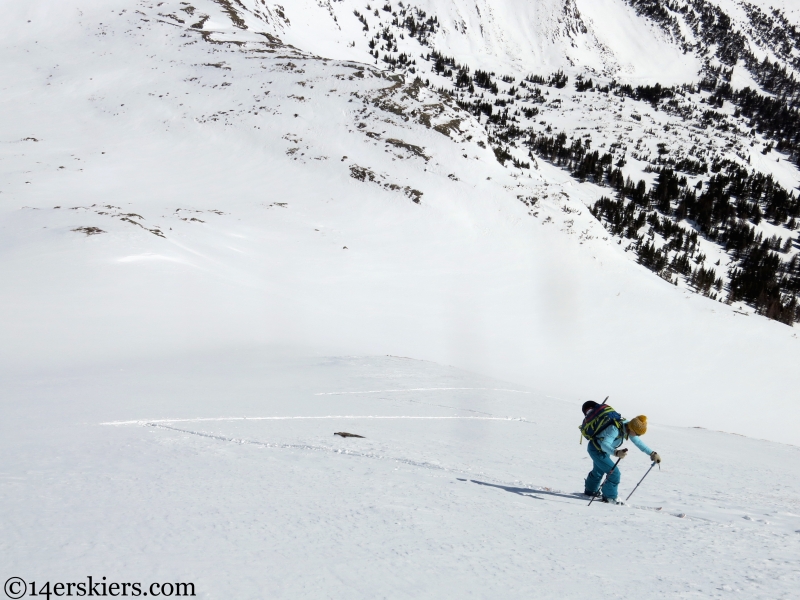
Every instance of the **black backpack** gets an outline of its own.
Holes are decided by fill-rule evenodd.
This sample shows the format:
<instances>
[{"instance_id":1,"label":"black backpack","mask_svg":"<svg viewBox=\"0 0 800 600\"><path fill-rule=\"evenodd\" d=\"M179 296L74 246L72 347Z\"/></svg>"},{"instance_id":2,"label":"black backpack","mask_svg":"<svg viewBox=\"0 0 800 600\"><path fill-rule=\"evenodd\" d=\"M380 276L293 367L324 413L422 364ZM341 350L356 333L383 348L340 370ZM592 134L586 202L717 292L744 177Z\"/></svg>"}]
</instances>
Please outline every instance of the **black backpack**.
<instances>
[{"instance_id":1,"label":"black backpack","mask_svg":"<svg viewBox=\"0 0 800 600\"><path fill-rule=\"evenodd\" d=\"M580 427L582 436L581 443L584 437L599 451L603 452L596 440L598 435L610 426L615 426L621 433L624 420L623 417L610 406L606 404L600 404L587 413Z\"/></svg>"}]
</instances>

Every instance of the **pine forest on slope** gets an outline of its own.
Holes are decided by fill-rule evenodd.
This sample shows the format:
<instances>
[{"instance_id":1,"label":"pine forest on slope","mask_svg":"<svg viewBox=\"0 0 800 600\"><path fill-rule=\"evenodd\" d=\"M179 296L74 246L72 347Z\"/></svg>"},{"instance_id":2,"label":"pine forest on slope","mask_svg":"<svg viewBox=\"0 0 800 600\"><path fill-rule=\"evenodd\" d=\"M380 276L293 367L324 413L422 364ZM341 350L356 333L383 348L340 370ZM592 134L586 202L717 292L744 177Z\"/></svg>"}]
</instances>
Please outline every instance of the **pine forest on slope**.
<instances>
[{"instance_id":1,"label":"pine forest on slope","mask_svg":"<svg viewBox=\"0 0 800 600\"><path fill-rule=\"evenodd\" d=\"M592 150L592 134L578 134L579 126L568 134L548 135L553 129L543 118L548 100L541 88L567 89L568 78L562 70L549 76L533 75L518 79L475 70L435 51L424 54L441 92L455 97L460 107L485 121L498 161L529 169L529 163L515 157L512 149L528 147L534 154L569 170L575 178L615 189L617 201L602 197L591 210L619 240L634 240L629 246L641 264L677 285L679 280L713 299L724 298L727 303L744 301L760 313L788 324L800 321L800 262L793 233L800 225L800 198L751 165L750 148L800 165L800 84L778 58L797 68L800 63L800 28L790 26L779 10L768 16L755 6L747 5L755 40L773 52L777 61L756 58L745 36L718 7L701 0L682 5L634 0L637 11L660 24L688 53L716 47L715 54L704 53L703 79L696 85L668 86L619 84L615 79L602 85L579 73L574 83L575 94L599 94L605 111L629 98L637 107L631 116L639 125L644 115L661 124L651 113L661 111L680 123L644 130L630 153L640 172L658 175L650 189L642 178L636 183L622 172L633 136L602 137L601 150ZM385 25L369 42L372 54L391 68L417 72L416 60L410 61L406 52L395 57L397 28L426 46L438 23L435 16L417 25L419 14L385 4L382 11L392 13L391 27ZM735 91L729 83L739 61L766 93L746 87ZM697 235L725 251L728 264L708 262ZM699 136L707 131L731 141L723 148L703 149ZM690 44L681 31L681 22L689 28L696 42ZM648 137L658 140L655 152L641 143ZM676 144L676 127L689 133ZM549 104L564 109L564 102L555 97ZM762 219L779 228L759 229ZM569 100L578 105L585 103L573 95ZM536 198L522 200L535 206Z\"/></svg>"},{"instance_id":2,"label":"pine forest on slope","mask_svg":"<svg viewBox=\"0 0 800 600\"><path fill-rule=\"evenodd\" d=\"M615 199L602 196L591 211L640 263L666 280L727 303L746 303L758 313L788 324L800 321L800 260L795 232L800 225L800 202L795 189L800 158L800 85L794 73L800 66L800 30L781 10L741 3L744 20L735 20L719 6L706 0L673 1L629 0L629 4L644 21L655 24L669 42L696 59L701 68L692 81L676 85L626 83L622 71L607 60L604 69L587 68L568 56L569 67L553 72L502 73L478 68L440 48L439 40L454 46L453 37L470 37L465 20L445 37L436 5L427 5L425 10L404 2L346 3L361 30L362 40L351 43L377 65L437 91L483 123L497 160L512 169L529 170L536 156L567 169L576 179L612 189ZM536 3L537 17L550 24L552 36L599 53L601 48L575 1ZM242 3L219 0L239 27L246 28L249 13L262 25L281 22L279 13L247 8ZM520 196L535 216L538 197Z\"/></svg>"}]
</instances>

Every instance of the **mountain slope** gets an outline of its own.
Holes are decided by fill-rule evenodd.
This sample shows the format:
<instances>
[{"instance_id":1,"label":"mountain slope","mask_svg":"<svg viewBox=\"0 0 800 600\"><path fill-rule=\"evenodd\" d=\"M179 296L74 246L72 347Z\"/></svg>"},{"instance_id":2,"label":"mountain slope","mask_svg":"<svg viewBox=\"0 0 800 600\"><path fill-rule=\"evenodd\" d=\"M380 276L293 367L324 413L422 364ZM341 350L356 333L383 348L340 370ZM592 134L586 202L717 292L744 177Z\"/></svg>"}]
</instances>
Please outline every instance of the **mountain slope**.
<instances>
[{"instance_id":1,"label":"mountain slope","mask_svg":"<svg viewBox=\"0 0 800 600\"><path fill-rule=\"evenodd\" d=\"M276 14L243 5L226 5L237 27L271 31L327 55L365 59L410 77L424 77L424 83L452 96L460 108L486 120L486 129L499 161L525 169L534 154L569 170L577 179L612 188L616 203L605 197L593 202L592 211L641 263L666 280L711 297L789 324L800 320L800 264L793 235L800 221L800 201L794 191L800 180L800 114L797 107L800 85L794 75L800 53L800 33L782 11L741 3L715 4L702 0L665 5L648 0L614 1L577 7L573 2L500 3L484 9L451 3L423 7L386 4L381 8L358 4L297 4L292 18L281 8ZM567 70L545 71L558 65Z\"/></svg>"},{"instance_id":2,"label":"mountain slope","mask_svg":"<svg viewBox=\"0 0 800 600\"><path fill-rule=\"evenodd\" d=\"M504 22L519 4L480 4L481 17L461 3L405 7L415 21L392 26L392 12L343 3L147 2L115 0L48 3L37 0L6 5L0 36L0 319L0 568L30 585L94 581L168 584L193 583L200 598L608 597L707 598L736 592L748 598L793 598L798 584L798 344L796 331L745 301L727 302L729 269L753 254L723 247L735 225L748 224L784 265L798 255L790 222L798 176L790 145L764 116L765 105L732 83L772 79L776 102L788 104L791 78L768 66L761 73L719 64L715 47L686 54L676 73L695 63L687 85L656 86L659 64L630 55L637 43L681 53L683 42L654 20L592 63L568 65L563 52L578 62L610 34L579 1L561 22L560 4L525 4L545 16L535 26ZM664 457L624 508L578 498L590 461L578 438L581 401L606 397L624 416L649 415L647 442ZM719 178L747 165L746 180L760 176L762 198L742 203ZM743 212L699 221L678 190ZM635 448L621 466L624 498L651 465ZM615 1L598 5L633 24L650 20ZM470 21L464 34L432 9L439 6ZM690 274L652 266L688 254Z\"/></svg>"},{"instance_id":3,"label":"mountain slope","mask_svg":"<svg viewBox=\"0 0 800 600\"><path fill-rule=\"evenodd\" d=\"M14 8L30 28L6 30L3 184L3 308L16 318L3 322L4 363L10 369L156 353L174 355L195 348L283 343L350 353L410 355L475 369L577 400L607 395L636 404L658 423L702 426L790 442L798 441L787 402L799 382L794 367L797 339L789 327L754 316L745 306L716 303L656 277L635 262L587 209L606 191L510 147L514 160L531 162L531 168L509 168L498 163L494 130L434 89L364 63L330 60L238 26L223 4L200 27L192 27L201 10L179 3L154 7L118 3L37 11L37 4ZM549 119L575 124L576 112L552 107ZM566 106L574 92L548 87Z\"/></svg>"}]
</instances>

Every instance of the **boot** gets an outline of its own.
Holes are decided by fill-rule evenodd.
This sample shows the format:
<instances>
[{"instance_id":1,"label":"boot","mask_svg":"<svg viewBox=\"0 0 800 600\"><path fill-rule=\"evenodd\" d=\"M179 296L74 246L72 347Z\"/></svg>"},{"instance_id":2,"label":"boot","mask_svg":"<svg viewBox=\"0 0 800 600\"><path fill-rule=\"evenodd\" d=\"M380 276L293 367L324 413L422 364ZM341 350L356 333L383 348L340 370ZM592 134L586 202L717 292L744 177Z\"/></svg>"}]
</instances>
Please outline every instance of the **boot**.
<instances>
[{"instance_id":1,"label":"boot","mask_svg":"<svg viewBox=\"0 0 800 600\"><path fill-rule=\"evenodd\" d=\"M616 505L624 505L624 502L615 498L610 498L603 496L602 495L601 502Z\"/></svg>"}]
</instances>

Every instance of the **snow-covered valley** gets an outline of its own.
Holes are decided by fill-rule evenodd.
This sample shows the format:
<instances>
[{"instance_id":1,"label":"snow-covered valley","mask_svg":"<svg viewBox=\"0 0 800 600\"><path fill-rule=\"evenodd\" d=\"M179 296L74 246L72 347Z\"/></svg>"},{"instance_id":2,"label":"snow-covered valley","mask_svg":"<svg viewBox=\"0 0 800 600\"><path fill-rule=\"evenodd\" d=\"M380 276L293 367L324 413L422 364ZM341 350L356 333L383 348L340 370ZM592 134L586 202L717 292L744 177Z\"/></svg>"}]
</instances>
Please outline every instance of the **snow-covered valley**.
<instances>
[{"instance_id":1,"label":"snow-covered valley","mask_svg":"<svg viewBox=\"0 0 800 600\"><path fill-rule=\"evenodd\" d=\"M765 317L749 303L702 295L691 277L646 269L627 238L593 215L598 200L614 191L501 136L510 129L463 105L504 94L516 125L539 135L593 136L591 147L611 151L625 176L657 186L657 174L647 170L668 144L668 158L753 165L795 196L799 171L788 155L771 149L768 130L752 134L726 98L715 128L701 129L700 116L716 91L684 89L675 109L598 89L607 84L697 86L706 56L689 52L621 0L527 3L419 3L406 11L438 18L428 48L488 73L499 92L447 88L458 76L421 57L419 43L391 28L392 11L359 3L111 2L3 3L0 162L0 338L2 573L65 582L93 573L129 579L195 581L200 597L544 597L627 596L622 587L647 590L643 597L712 597L738 591L748 598L790 598L798 583L798 339L795 328ZM625 415L647 414L653 426L645 439L665 457L627 507L591 506L577 498L590 461L578 439L580 401L607 397ZM414 51L415 73L372 56L369 44L380 25L393 32L391 58ZM701 235L695 249L729 286L724 262L738 260L718 242ZM782 260L798 255L788 217L758 222L762 234L790 240ZM650 462L636 451L623 465L623 493L629 493ZM561 69L571 78L565 88L525 80ZM597 80L594 90L575 92L578 69ZM712 173L697 173L685 185L704 187ZM365 439L333 437L335 431L359 433ZM750 76L737 65L733 83Z\"/></svg>"}]
</instances>

